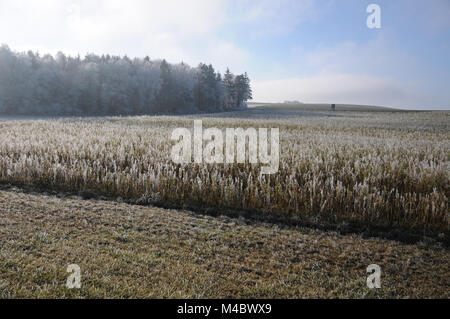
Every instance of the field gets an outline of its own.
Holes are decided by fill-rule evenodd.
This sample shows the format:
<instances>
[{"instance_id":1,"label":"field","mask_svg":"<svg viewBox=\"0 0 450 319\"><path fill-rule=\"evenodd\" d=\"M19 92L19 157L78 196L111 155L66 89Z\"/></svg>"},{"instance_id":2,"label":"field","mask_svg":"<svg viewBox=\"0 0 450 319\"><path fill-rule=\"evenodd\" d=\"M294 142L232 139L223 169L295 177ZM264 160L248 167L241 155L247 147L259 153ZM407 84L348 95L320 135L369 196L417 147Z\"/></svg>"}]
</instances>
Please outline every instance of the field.
<instances>
[{"instance_id":1,"label":"field","mask_svg":"<svg viewBox=\"0 0 450 319\"><path fill-rule=\"evenodd\" d=\"M0 122L0 181L4 190L0 194L0 237L2 242L0 268L0 297L345 297L441 297L449 295L449 169L450 153L450 112L408 112L361 106L337 106L337 112L331 112L324 106L316 109L308 105L259 105L246 111L198 116L146 117L77 118L10 120ZM171 160L171 132L178 127L193 128L193 119L202 119L204 127L280 128L280 166L277 174L260 176L260 164L174 164ZM78 263L85 272L86 282L81 290L69 290L64 287L65 264ZM365 285L365 268L372 263L379 263L386 273L383 289L371 292Z\"/></svg>"}]
</instances>

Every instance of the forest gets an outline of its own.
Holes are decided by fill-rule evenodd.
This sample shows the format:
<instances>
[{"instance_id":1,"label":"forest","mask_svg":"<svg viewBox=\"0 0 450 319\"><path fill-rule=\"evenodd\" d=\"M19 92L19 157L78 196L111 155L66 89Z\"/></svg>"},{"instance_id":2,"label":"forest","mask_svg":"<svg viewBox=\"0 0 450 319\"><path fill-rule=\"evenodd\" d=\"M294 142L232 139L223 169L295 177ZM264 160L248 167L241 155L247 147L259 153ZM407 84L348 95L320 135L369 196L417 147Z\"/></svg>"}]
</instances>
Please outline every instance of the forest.
<instances>
[{"instance_id":1,"label":"forest","mask_svg":"<svg viewBox=\"0 0 450 319\"><path fill-rule=\"evenodd\" d=\"M210 113L243 109L247 107L246 101L253 97L247 73L236 75L232 74L229 69L222 75L214 70L213 66L201 63L195 68L183 63L171 64L164 60L146 58L134 58L106 55L87 54L84 58L68 56L61 52L57 53L55 57L49 54L41 55L35 52L14 52L6 45L1 45L0 50L0 115L63 115L82 116L166 114Z\"/></svg>"}]
</instances>

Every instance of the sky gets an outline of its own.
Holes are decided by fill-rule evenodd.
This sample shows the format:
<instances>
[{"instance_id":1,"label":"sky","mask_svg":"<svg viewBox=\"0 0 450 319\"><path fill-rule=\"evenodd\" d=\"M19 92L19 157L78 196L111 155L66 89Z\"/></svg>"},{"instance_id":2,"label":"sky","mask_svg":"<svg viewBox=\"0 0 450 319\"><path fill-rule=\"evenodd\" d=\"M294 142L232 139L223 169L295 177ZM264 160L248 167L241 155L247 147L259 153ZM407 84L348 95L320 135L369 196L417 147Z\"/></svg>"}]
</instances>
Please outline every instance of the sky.
<instances>
[{"instance_id":1,"label":"sky","mask_svg":"<svg viewBox=\"0 0 450 319\"><path fill-rule=\"evenodd\" d=\"M306 103L343 103L388 106L406 109L450 109L450 0L316 0L207 0L203 1L102 0L0 0L0 43L6 44L14 51L36 51L53 54L59 51L72 55L92 53L123 55L138 57L164 58L173 63L184 62L196 67L200 62L210 63L222 73L229 67L235 74L247 72L252 82L253 102L281 102L287 100L296 100ZM380 9L380 28L368 28L366 20L371 14L366 11L369 4L377 4Z\"/></svg>"}]
</instances>

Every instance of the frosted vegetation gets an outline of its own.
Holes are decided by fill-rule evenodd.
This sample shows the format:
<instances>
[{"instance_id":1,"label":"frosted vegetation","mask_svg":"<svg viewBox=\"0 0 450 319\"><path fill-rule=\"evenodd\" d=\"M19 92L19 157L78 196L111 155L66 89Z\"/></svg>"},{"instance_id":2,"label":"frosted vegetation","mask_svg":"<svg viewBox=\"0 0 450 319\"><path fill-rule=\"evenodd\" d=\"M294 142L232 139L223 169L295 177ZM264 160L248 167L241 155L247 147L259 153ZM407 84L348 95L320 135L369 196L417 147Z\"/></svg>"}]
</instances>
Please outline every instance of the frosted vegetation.
<instances>
[{"instance_id":1,"label":"frosted vegetation","mask_svg":"<svg viewBox=\"0 0 450 319\"><path fill-rule=\"evenodd\" d=\"M282 214L332 221L353 220L374 225L399 226L414 229L429 229L447 232L449 228L448 199L450 191L449 182L449 112L328 112L316 117L302 117L301 111L278 115L275 110L270 111L272 115L265 119L252 116L259 109L202 118L204 127L217 127L221 129L228 127L280 127L280 168L277 174L260 176L260 164L198 164L176 165L171 160L171 131L177 127L193 128L193 116L165 117L150 117L146 116L122 118L42 120L38 121L14 121L0 123L0 181L4 183L24 184L67 191L89 190L99 194L114 196L150 203L157 201L204 208L248 210Z\"/></svg>"},{"instance_id":2,"label":"frosted vegetation","mask_svg":"<svg viewBox=\"0 0 450 319\"><path fill-rule=\"evenodd\" d=\"M20 115L114 115L171 114L181 114L201 112L219 112L246 108L246 101L251 98L250 82L247 74L234 76L229 70L222 76L210 65L201 64L195 69L183 63L171 65L164 60L152 60L148 57L142 59L105 55L101 56L90 54L83 59L59 53L54 57L50 55L40 55L34 52L18 53L10 50L5 44L0 49L0 114Z\"/></svg>"}]
</instances>

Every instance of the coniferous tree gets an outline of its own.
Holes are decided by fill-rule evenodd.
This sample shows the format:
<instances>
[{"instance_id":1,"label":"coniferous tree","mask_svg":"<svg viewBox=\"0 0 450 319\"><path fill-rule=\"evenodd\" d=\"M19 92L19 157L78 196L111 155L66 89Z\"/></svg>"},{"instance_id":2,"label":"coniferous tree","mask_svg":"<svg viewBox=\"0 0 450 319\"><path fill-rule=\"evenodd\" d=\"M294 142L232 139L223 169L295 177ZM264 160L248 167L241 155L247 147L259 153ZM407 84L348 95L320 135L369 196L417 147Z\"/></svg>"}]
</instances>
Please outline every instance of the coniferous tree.
<instances>
[{"instance_id":1,"label":"coniferous tree","mask_svg":"<svg viewBox=\"0 0 450 319\"><path fill-rule=\"evenodd\" d=\"M225 89L224 106L224 110L232 110L236 104L236 92L235 88L234 75L230 72L231 71L227 68L226 72L225 72L223 80L223 84Z\"/></svg>"},{"instance_id":2,"label":"coniferous tree","mask_svg":"<svg viewBox=\"0 0 450 319\"><path fill-rule=\"evenodd\" d=\"M60 51L55 57L32 52L20 53L11 51L7 45L1 45L0 50L0 114L59 115L123 115L164 113L169 114L229 111L244 107L247 100L251 98L251 90L247 74L235 76L227 69L223 77L211 65L201 64L196 68L192 68L185 63L171 64L164 60L151 60L147 55L144 59L104 55L87 54L84 58L67 56Z\"/></svg>"}]
</instances>

